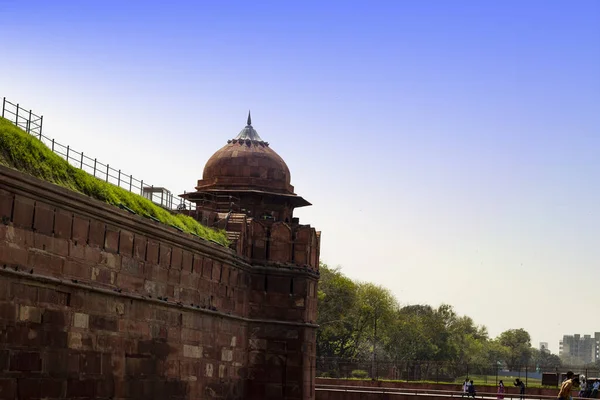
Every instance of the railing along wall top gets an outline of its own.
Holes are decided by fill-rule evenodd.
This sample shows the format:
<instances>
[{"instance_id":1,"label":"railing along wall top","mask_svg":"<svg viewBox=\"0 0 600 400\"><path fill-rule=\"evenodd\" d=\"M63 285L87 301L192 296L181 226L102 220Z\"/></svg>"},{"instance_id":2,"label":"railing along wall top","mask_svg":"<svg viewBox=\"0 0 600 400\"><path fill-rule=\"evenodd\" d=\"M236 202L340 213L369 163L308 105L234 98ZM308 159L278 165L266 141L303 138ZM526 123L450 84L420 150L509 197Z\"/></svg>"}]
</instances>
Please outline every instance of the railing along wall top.
<instances>
[{"instance_id":1,"label":"railing along wall top","mask_svg":"<svg viewBox=\"0 0 600 400\"><path fill-rule=\"evenodd\" d=\"M97 178L133 193L146 197L154 203L170 211L195 210L195 204L167 190L156 190L155 186L151 185L124 172L87 155L74 149L68 145L64 145L46 136L42 132L43 116L36 115L30 110L26 110L17 103L12 103L4 97L2 103L2 117L8 120L17 126L38 139L56 154L63 158L71 165L84 171ZM215 197L214 202L219 201Z\"/></svg>"}]
</instances>

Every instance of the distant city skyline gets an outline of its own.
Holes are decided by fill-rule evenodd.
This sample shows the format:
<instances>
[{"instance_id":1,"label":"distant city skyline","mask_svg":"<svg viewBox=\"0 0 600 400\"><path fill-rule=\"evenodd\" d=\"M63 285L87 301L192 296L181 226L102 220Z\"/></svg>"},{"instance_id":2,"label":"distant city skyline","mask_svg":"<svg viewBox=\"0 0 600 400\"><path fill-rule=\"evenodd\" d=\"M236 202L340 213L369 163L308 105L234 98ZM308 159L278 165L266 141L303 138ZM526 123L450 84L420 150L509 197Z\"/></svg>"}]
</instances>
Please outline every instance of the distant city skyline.
<instances>
[{"instance_id":1,"label":"distant city skyline","mask_svg":"<svg viewBox=\"0 0 600 400\"><path fill-rule=\"evenodd\" d=\"M402 304L451 304L456 311L487 327L492 338L509 329L523 328L531 334L533 345L545 340L556 355L564 332L596 332L596 321L572 313L573 300L580 309L593 309L597 303L594 282L600 281L598 234L600 223L599 157L600 139L600 1L532 1L311 2L206 2L28 1L0 0L0 25L5 61L0 66L0 95L44 115L44 134L157 186L164 186L176 194L193 190L209 157L244 127L249 108L257 132L288 163L296 192L314 205L296 213L322 231L322 260L354 279L376 283L390 289Z\"/></svg>"}]
</instances>

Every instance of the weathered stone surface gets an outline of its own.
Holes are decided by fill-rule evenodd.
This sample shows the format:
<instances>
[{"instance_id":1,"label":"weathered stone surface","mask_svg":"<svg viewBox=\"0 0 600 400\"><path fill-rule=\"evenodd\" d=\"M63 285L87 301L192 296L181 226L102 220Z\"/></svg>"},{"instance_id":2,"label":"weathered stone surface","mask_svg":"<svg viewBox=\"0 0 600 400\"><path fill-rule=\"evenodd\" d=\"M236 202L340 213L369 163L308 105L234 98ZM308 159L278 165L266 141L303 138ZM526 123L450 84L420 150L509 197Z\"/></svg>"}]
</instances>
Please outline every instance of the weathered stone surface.
<instances>
[{"instance_id":1,"label":"weathered stone surface","mask_svg":"<svg viewBox=\"0 0 600 400\"><path fill-rule=\"evenodd\" d=\"M116 398L144 399L155 398L191 399L198 398L259 399L269 398L308 399L312 395L303 384L312 369L304 368L306 348L310 352L308 360L314 361L314 337L303 332L314 328L287 326L262 320L274 319L302 323L317 312L309 295L316 293L314 275L276 267L253 270L245 260L204 241L169 230L168 234L158 225L82 196L76 201L56 193L40 181L30 186L31 179L0 167L0 178L4 173L24 180L18 194L0 179L0 213L4 217L0 227L0 264L8 265L0 273L0 399L9 398ZM280 226L280 247L270 249L272 258L284 260L292 257L287 227ZM284 377L282 373L283 358L293 369Z\"/></svg>"}]
</instances>

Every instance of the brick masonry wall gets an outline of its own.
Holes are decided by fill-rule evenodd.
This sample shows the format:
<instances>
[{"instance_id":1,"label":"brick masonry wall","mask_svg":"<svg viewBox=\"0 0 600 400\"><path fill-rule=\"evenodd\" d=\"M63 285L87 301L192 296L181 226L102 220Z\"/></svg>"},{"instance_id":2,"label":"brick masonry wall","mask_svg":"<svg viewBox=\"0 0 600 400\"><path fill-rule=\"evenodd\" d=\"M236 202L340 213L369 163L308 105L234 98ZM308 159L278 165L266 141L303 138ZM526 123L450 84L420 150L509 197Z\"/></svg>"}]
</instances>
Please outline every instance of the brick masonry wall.
<instances>
[{"instance_id":1,"label":"brick masonry wall","mask_svg":"<svg viewBox=\"0 0 600 400\"><path fill-rule=\"evenodd\" d=\"M316 277L303 270L251 266L233 251L66 190L0 167L0 365L0 399L78 398L166 399L263 398L314 399L313 374L314 376L314 325ZM278 356L285 364L272 361Z\"/></svg>"}]
</instances>

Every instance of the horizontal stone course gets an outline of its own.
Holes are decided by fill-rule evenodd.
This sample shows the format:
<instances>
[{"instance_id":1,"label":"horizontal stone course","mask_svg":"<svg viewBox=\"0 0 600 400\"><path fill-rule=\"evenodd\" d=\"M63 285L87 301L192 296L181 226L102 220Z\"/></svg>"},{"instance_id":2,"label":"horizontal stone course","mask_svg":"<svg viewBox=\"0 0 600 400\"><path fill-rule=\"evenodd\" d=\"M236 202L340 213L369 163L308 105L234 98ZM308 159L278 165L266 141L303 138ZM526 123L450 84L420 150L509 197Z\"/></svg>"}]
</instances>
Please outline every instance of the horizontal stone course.
<instances>
[{"instance_id":1,"label":"horizontal stone course","mask_svg":"<svg viewBox=\"0 0 600 400\"><path fill-rule=\"evenodd\" d=\"M308 398L309 393L292 394L304 378L292 370L284 382L280 363L268 363L276 356L300 361L303 336L298 334L299 327L279 327L252 319L273 319L303 323L305 310L297 301L304 298L308 281L315 281L314 275L267 267L256 272L244 259L235 257L231 251L153 223L74 193L17 174L0 167L0 274L0 398L67 398L129 399L168 398L201 398L260 399L285 394L286 398ZM250 286L261 290L252 294Z\"/></svg>"}]
</instances>

